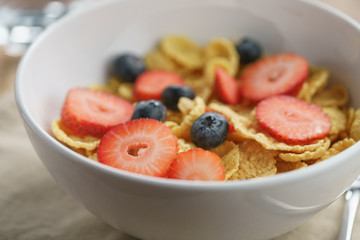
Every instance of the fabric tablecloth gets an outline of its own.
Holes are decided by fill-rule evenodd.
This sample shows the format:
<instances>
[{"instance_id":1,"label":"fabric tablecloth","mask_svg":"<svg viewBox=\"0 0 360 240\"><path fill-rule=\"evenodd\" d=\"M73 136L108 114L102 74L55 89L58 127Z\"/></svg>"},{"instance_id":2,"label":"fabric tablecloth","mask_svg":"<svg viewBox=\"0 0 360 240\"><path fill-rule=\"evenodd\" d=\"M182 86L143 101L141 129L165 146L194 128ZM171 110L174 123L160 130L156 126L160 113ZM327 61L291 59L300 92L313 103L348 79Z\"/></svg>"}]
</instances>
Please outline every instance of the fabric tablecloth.
<instances>
[{"instance_id":1,"label":"fabric tablecloth","mask_svg":"<svg viewBox=\"0 0 360 240\"><path fill-rule=\"evenodd\" d=\"M62 189L49 174L34 151L26 134L14 100L13 82L18 59L6 56L1 51L0 56L0 240L30 240L53 239L81 239L96 240L100 239L109 240L133 240L134 238L118 231L93 216ZM275 239L278 240L335 240L340 227L344 202L344 197L342 196L327 208L296 229ZM360 0L322 0L353 16L359 22L360 16ZM353 235L353 239L360 240L360 210L358 209Z\"/></svg>"}]
</instances>

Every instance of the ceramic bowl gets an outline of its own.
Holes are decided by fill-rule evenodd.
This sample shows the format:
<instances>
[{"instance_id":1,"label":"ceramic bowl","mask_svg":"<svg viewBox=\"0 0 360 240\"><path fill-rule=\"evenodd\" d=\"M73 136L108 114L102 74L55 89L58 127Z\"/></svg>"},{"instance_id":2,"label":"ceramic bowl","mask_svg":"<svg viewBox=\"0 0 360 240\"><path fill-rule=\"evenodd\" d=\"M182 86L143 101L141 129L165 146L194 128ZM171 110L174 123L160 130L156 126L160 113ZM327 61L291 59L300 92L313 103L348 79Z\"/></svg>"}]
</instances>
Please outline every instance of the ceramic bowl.
<instances>
[{"instance_id":1,"label":"ceramic bowl","mask_svg":"<svg viewBox=\"0 0 360 240\"><path fill-rule=\"evenodd\" d=\"M28 51L20 64L15 85L16 101L29 137L42 162L60 185L94 215L121 231L142 239L202 240L223 239L268 239L292 230L329 205L345 191L360 172L360 142L328 160L300 170L259 179L228 182L200 182L180 181L143 176L115 169L90 160L68 149L53 138L50 133L51 122L60 117L60 110L67 91L73 87L85 87L95 83L105 82L107 62L118 53L130 51L140 55L152 49L160 38L169 33L185 34L200 43L205 43L214 37L226 37L232 39L239 39L246 35L258 39L268 54L289 51L304 55L311 64L323 66L330 70L332 84L341 83L350 91L352 107L360 107L360 80L360 25L349 17L334 9L318 2L303 0L221 0L183 0L179 1L157 0L122 0L118 1L102 1L82 11L72 13L49 28Z\"/></svg>"}]
</instances>

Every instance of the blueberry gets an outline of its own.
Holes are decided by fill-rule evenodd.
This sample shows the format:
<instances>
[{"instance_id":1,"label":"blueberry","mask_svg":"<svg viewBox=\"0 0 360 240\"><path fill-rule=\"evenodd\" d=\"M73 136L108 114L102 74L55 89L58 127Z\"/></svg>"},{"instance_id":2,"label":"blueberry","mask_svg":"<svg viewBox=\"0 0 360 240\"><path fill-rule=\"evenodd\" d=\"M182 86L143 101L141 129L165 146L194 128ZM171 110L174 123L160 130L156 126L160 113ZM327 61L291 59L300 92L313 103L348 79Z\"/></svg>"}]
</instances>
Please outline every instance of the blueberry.
<instances>
[{"instance_id":1,"label":"blueberry","mask_svg":"<svg viewBox=\"0 0 360 240\"><path fill-rule=\"evenodd\" d=\"M240 62L244 64L247 64L255 61L260 57L262 53L262 49L259 43L252 39L248 38L245 38L241 40L236 46L237 51L240 56Z\"/></svg>"},{"instance_id":2,"label":"blueberry","mask_svg":"<svg viewBox=\"0 0 360 240\"><path fill-rule=\"evenodd\" d=\"M166 119L166 110L167 112L165 105L161 102L157 100L150 100L148 101L141 101L136 104L132 118L132 120L142 118L148 118L155 119L162 122Z\"/></svg>"},{"instance_id":3,"label":"blueberry","mask_svg":"<svg viewBox=\"0 0 360 240\"><path fill-rule=\"evenodd\" d=\"M191 87L177 85L173 85L168 87L163 91L161 98L162 98L162 102L170 109L174 111L179 111L178 107L177 106L178 102L181 97L185 97L190 99L194 99L195 95L194 91L190 88Z\"/></svg>"},{"instance_id":4,"label":"blueberry","mask_svg":"<svg viewBox=\"0 0 360 240\"><path fill-rule=\"evenodd\" d=\"M134 55L130 54L124 54L117 57L116 57L113 63L113 72L115 76L124 81L133 83L138 76L146 70L144 61L140 58Z\"/></svg>"},{"instance_id":5,"label":"blueberry","mask_svg":"<svg viewBox=\"0 0 360 240\"><path fill-rule=\"evenodd\" d=\"M227 120L223 115L213 112L203 113L198 119L196 119L191 128L190 136L192 140L195 145L204 149L210 149L220 145L225 141L228 135L229 131L229 124Z\"/></svg>"}]
</instances>

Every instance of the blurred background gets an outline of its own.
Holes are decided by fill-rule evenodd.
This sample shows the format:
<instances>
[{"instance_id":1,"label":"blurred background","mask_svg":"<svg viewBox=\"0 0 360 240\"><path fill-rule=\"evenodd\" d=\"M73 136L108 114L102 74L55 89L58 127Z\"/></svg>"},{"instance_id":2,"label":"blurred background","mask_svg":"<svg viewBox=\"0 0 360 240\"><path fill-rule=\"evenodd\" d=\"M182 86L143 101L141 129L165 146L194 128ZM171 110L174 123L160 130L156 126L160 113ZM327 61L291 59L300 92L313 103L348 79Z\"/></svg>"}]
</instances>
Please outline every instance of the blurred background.
<instances>
[{"instance_id":1,"label":"blurred background","mask_svg":"<svg viewBox=\"0 0 360 240\"><path fill-rule=\"evenodd\" d=\"M34 41L46 28L71 11L74 11L83 8L96 0L60 0L56 1L42 0L0 0L0 93L4 91L10 87L14 78L14 73L19 60L26 50Z\"/></svg>"}]
</instances>

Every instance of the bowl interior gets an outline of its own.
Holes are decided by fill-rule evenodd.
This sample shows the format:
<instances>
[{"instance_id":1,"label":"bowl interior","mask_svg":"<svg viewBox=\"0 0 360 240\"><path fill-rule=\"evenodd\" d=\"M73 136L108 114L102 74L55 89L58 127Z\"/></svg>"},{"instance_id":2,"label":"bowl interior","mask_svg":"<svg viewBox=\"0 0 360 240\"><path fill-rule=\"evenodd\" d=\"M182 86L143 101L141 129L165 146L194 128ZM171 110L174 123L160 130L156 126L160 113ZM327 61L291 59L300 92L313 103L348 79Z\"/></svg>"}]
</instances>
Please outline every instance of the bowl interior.
<instances>
[{"instance_id":1,"label":"bowl interior","mask_svg":"<svg viewBox=\"0 0 360 240\"><path fill-rule=\"evenodd\" d=\"M43 131L49 132L52 120L60 118L60 110L67 92L71 87L83 87L106 81L106 70L109 62L118 53L131 52L142 55L157 45L160 38L167 34L174 33L187 35L201 44L206 44L211 38L224 37L237 41L245 36L251 36L261 43L267 54L289 51L302 55L307 58L312 65L324 66L330 70L332 84L340 83L348 88L351 98L351 104L355 107L360 107L360 96L357 92L360 87L358 79L360 75L360 61L360 29L357 23L337 11L322 4L308 1L297 1L275 0L271 1L251 0L225 0L221 1L207 0L193 0L172 1L170 5L167 0L125 0L101 2L84 12L71 14L49 28L29 50L21 63L16 84L17 99L24 115Z\"/></svg>"}]
</instances>

